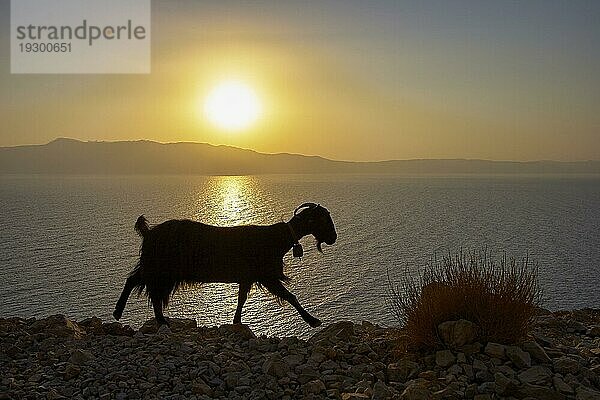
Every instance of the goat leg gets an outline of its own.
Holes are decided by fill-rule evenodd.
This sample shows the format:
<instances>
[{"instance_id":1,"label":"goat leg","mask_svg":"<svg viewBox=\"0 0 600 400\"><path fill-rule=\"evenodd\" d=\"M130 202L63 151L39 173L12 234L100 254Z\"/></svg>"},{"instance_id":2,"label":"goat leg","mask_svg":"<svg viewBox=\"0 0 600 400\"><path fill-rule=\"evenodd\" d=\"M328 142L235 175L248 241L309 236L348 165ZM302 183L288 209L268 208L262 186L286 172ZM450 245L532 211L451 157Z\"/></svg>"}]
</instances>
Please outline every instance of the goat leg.
<instances>
[{"instance_id":1,"label":"goat leg","mask_svg":"<svg viewBox=\"0 0 600 400\"><path fill-rule=\"evenodd\" d=\"M115 309L113 313L113 317L118 321L121 317L124 309L129 296L136 285L137 286L140 282L140 278L139 273L137 273L127 278L125 285L116 305Z\"/></svg>"},{"instance_id":2,"label":"goat leg","mask_svg":"<svg viewBox=\"0 0 600 400\"><path fill-rule=\"evenodd\" d=\"M251 287L251 283L245 282L239 283L238 301L236 310L233 321L234 324L241 324L241 317L242 309L246 301L248 296L248 292L250 291Z\"/></svg>"},{"instance_id":3,"label":"goat leg","mask_svg":"<svg viewBox=\"0 0 600 400\"><path fill-rule=\"evenodd\" d=\"M163 314L162 305L160 301L156 301L152 300L154 313L155 315L155 319L159 328L161 325L165 325L169 326L168 322L165 318Z\"/></svg>"},{"instance_id":4,"label":"goat leg","mask_svg":"<svg viewBox=\"0 0 600 400\"><path fill-rule=\"evenodd\" d=\"M260 283L265 286L271 293L290 303L299 313L305 322L307 322L312 328L317 327L321 325L321 321L311 315L301 306L296 297L296 296L289 292L281 282L277 280L265 280Z\"/></svg>"}]
</instances>

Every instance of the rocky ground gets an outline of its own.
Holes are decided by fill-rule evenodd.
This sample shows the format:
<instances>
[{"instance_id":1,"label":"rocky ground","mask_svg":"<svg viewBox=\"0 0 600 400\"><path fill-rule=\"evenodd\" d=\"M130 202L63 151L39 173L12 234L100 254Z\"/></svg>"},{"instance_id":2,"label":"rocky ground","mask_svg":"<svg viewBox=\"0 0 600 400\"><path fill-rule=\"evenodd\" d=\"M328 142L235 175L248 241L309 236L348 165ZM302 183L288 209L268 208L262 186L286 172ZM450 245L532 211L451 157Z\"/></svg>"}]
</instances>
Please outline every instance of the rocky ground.
<instances>
[{"instance_id":1,"label":"rocky ground","mask_svg":"<svg viewBox=\"0 0 600 400\"><path fill-rule=\"evenodd\" d=\"M151 320L138 331L117 323L104 323L96 317L74 323L59 315L41 319L0 318L0 399L56 399L67 398L134 399L138 398L189 399L229 398L238 399L334 398L339 399L441 399L464 398L480 400L500 398L533 399L600 399L600 309L547 313L539 317L531 338L515 346L474 342L471 322L462 320L443 323L438 332L450 348L428 354L410 354L397 351L398 331L366 323L339 322L319 331L310 339L257 337L244 325L231 325L212 328L197 327L193 320L171 320L171 329L156 330Z\"/></svg>"}]
</instances>

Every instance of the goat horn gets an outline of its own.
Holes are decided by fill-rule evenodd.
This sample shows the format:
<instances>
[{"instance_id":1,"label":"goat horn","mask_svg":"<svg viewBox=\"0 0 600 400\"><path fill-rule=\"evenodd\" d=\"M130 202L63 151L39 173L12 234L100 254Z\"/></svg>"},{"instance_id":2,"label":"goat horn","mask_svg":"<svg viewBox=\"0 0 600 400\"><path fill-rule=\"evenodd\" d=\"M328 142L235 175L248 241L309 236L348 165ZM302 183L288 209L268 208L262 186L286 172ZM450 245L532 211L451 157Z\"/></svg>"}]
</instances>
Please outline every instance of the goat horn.
<instances>
[{"instance_id":1,"label":"goat horn","mask_svg":"<svg viewBox=\"0 0 600 400\"><path fill-rule=\"evenodd\" d=\"M304 203L297 207L294 212L294 215L297 215L297 213L300 209L305 208L316 208L318 205L316 203L306 202L308 203Z\"/></svg>"}]
</instances>

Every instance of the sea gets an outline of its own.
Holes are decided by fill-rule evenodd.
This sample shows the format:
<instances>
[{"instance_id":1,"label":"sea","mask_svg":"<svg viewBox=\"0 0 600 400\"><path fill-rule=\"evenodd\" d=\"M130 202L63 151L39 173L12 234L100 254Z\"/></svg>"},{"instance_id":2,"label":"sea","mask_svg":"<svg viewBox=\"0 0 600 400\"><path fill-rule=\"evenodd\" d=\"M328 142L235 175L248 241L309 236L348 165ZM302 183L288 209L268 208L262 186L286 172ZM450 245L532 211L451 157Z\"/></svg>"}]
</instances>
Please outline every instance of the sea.
<instances>
[{"instance_id":1,"label":"sea","mask_svg":"<svg viewBox=\"0 0 600 400\"><path fill-rule=\"evenodd\" d=\"M141 241L133 229L136 218L143 213L151 224L181 217L221 226L252 224L266 225L289 220L296 206L305 202L319 203L330 211L338 233L338 242L319 253L311 236L301 239L305 251L302 259L294 259L289 252L285 258L285 273L291 278L288 287L307 310L326 324L341 320L368 321L389 327L400 323L389 304L390 288L406 276L417 278L428 264L449 254L487 251L493 258L527 257L538 265L540 285L543 289L544 307L549 309L600 308L600 175L324 175L310 175L210 176L59 176L0 175L0 316L41 317L59 313L77 321L95 315L109 322L126 277L137 262ZM196 319L199 325L214 326L232 322L237 300L237 284L206 284L176 293L165 315ZM309 337L314 332L289 304L279 304L269 295L257 289L250 294L241 319L258 335ZM136 328L154 316L145 298L130 297L121 322Z\"/></svg>"}]
</instances>

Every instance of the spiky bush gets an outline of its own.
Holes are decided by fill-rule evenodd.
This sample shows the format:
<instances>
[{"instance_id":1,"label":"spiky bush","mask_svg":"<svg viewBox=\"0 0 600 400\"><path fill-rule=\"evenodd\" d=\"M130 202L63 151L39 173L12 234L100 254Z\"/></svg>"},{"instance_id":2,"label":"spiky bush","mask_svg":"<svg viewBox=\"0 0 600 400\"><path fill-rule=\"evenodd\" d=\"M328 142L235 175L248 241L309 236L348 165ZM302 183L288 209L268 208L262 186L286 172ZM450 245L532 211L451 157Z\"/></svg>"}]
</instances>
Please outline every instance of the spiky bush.
<instances>
[{"instance_id":1,"label":"spiky bush","mask_svg":"<svg viewBox=\"0 0 600 400\"><path fill-rule=\"evenodd\" d=\"M518 260L504 256L497 262L490 257L488 252L463 254L462 251L453 256L449 255L439 261L435 260L429 263L417 278L405 273L402 278L394 283L390 280L390 290L391 308L402 326L406 328L405 337L409 346L416 349L439 348L442 344L437 334L437 327L440 323L451 320L465 319L475 323L479 326L478 341L485 342L512 343L527 336L537 310L541 304L542 295L537 277L538 267L528 257Z\"/></svg>"}]
</instances>

